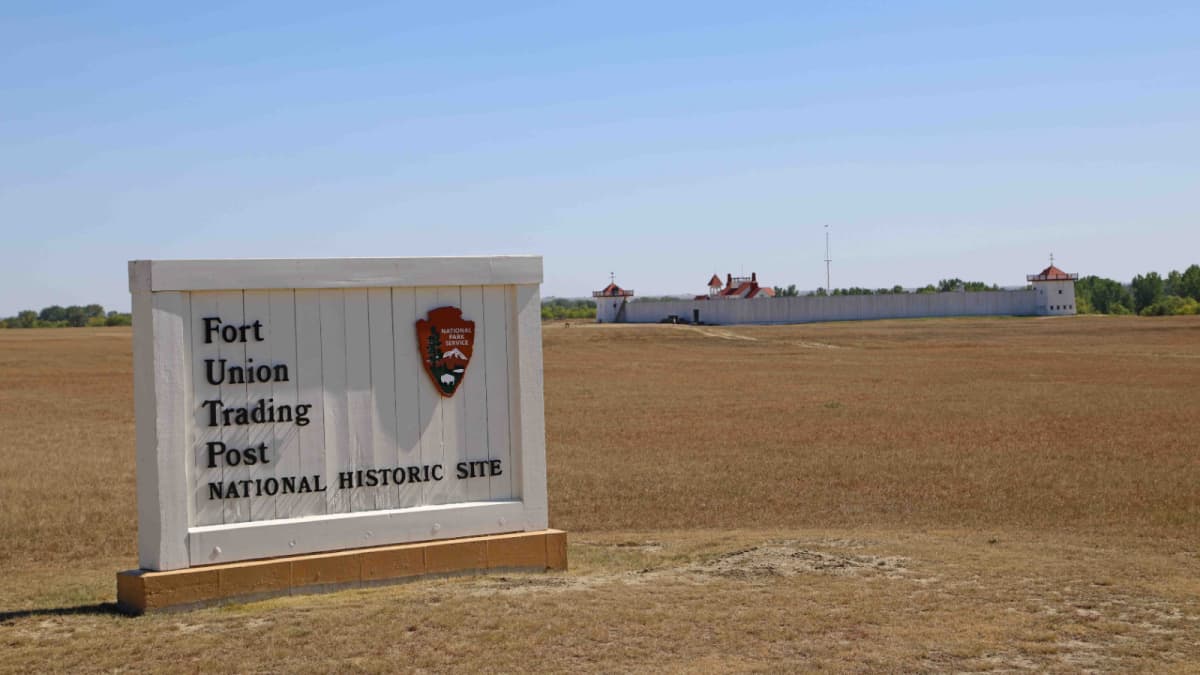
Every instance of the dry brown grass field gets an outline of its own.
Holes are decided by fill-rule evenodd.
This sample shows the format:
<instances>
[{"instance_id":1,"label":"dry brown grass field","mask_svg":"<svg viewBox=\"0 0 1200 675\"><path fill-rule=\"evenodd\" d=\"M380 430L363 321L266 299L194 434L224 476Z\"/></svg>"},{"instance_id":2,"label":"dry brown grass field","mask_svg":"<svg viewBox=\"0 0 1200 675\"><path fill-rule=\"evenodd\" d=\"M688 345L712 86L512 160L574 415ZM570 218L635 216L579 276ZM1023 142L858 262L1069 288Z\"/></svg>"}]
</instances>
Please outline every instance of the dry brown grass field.
<instances>
[{"instance_id":1,"label":"dry brown grass field","mask_svg":"<svg viewBox=\"0 0 1200 675\"><path fill-rule=\"evenodd\" d=\"M1200 672L1200 318L1075 317L862 322L776 327L603 326L555 323L544 326L550 525L570 531L570 573L450 578L130 619L113 613L114 572L136 565L130 330L124 329L0 330L0 671L713 671L1012 671Z\"/></svg>"}]
</instances>

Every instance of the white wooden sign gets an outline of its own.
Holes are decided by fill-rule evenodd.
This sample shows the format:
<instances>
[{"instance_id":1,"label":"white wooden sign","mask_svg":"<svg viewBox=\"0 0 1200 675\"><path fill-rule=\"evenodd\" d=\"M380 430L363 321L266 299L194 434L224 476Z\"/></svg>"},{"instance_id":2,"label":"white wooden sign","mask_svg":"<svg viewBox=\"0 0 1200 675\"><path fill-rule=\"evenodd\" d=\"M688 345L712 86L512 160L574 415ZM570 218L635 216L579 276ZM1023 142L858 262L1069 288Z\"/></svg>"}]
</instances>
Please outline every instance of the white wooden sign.
<instances>
[{"instance_id":1,"label":"white wooden sign","mask_svg":"<svg viewBox=\"0 0 1200 675\"><path fill-rule=\"evenodd\" d=\"M170 570L215 563L445 538L546 529L547 516L540 312L541 257L263 260L130 261L129 270L133 303L140 568Z\"/></svg>"}]
</instances>

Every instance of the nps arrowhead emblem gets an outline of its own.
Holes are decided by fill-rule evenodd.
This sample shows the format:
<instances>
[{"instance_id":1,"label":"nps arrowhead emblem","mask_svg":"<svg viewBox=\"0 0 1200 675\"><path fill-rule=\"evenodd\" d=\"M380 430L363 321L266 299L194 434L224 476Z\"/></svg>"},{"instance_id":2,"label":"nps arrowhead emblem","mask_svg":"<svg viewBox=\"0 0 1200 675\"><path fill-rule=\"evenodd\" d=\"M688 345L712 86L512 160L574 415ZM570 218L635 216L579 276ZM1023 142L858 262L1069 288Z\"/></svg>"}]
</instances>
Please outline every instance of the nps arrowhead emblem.
<instances>
[{"instance_id":1,"label":"nps arrowhead emblem","mask_svg":"<svg viewBox=\"0 0 1200 675\"><path fill-rule=\"evenodd\" d=\"M427 318L416 321L417 340L423 366L439 393L444 397L452 397L463 379L472 354L475 330L475 322L463 319L461 308L447 306L428 311Z\"/></svg>"}]
</instances>

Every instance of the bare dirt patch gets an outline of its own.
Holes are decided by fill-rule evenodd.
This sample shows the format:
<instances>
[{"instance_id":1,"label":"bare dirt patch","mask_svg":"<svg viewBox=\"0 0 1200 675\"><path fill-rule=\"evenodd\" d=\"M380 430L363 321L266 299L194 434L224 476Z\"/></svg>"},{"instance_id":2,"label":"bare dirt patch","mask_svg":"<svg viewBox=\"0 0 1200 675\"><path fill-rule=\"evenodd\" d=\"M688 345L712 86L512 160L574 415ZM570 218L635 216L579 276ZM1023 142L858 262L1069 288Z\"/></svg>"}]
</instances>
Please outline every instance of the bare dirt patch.
<instances>
[{"instance_id":1,"label":"bare dirt patch","mask_svg":"<svg viewBox=\"0 0 1200 675\"><path fill-rule=\"evenodd\" d=\"M826 343L806 341L793 341L791 344L797 347L808 349L843 349L844 346Z\"/></svg>"},{"instance_id":2,"label":"bare dirt patch","mask_svg":"<svg viewBox=\"0 0 1200 675\"><path fill-rule=\"evenodd\" d=\"M852 576L881 574L890 578L899 578L906 570L907 559L896 556L853 555L805 549L787 542L762 545L722 555L709 562L689 568L694 572L734 578L747 578L779 576L791 576L799 574L828 574L838 576Z\"/></svg>"},{"instance_id":3,"label":"bare dirt patch","mask_svg":"<svg viewBox=\"0 0 1200 675\"><path fill-rule=\"evenodd\" d=\"M692 331L708 337L713 337L728 340L757 341L757 338L728 330L715 328L693 327L689 327Z\"/></svg>"},{"instance_id":4,"label":"bare dirt patch","mask_svg":"<svg viewBox=\"0 0 1200 675\"><path fill-rule=\"evenodd\" d=\"M671 582L712 583L718 579L752 581L803 574L822 574L845 577L882 575L887 578L900 578L907 573L908 559L900 556L881 556L823 551L803 548L793 541L775 541L720 553L699 562L672 562L667 556L668 548L662 542L601 544L584 542L575 547L609 546L617 549L651 554L649 558L640 558L646 566L636 570L594 571L579 575L548 576L534 575L503 576L480 579L474 591L481 594L587 590L610 584L638 584Z\"/></svg>"}]
</instances>

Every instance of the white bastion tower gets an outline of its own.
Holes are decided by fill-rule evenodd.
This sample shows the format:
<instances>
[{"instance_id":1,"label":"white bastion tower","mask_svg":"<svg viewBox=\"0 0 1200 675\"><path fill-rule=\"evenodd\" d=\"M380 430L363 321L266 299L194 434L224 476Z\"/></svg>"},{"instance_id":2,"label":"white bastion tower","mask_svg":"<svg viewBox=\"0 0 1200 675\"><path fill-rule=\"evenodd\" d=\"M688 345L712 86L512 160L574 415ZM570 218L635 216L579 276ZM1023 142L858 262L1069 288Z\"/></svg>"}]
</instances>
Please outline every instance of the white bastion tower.
<instances>
[{"instance_id":1,"label":"white bastion tower","mask_svg":"<svg viewBox=\"0 0 1200 675\"><path fill-rule=\"evenodd\" d=\"M1078 274L1069 274L1054 266L1052 257L1051 264L1039 274L1026 276L1036 293L1035 307L1037 315L1076 315L1075 282L1078 278Z\"/></svg>"},{"instance_id":2,"label":"white bastion tower","mask_svg":"<svg viewBox=\"0 0 1200 675\"><path fill-rule=\"evenodd\" d=\"M616 278L612 278L608 286L599 291L594 291L592 295L597 305L597 312L596 319L597 323L610 323L623 322L625 318L625 304L634 294L633 290L623 289L614 283Z\"/></svg>"}]
</instances>

